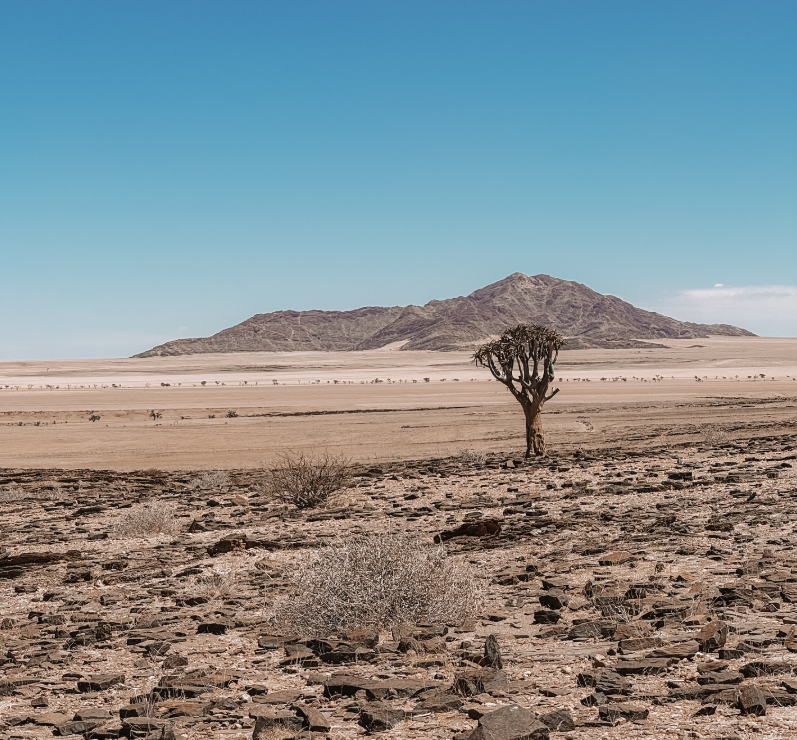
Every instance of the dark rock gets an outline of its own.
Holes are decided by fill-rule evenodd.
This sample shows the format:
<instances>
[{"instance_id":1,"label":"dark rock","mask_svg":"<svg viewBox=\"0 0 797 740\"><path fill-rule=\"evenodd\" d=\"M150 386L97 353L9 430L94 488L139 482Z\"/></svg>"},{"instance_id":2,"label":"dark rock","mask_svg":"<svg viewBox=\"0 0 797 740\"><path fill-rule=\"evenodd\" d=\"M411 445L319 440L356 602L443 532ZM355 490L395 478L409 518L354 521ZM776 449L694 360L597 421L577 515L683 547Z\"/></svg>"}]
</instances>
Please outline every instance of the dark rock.
<instances>
[{"instance_id":1,"label":"dark rock","mask_svg":"<svg viewBox=\"0 0 797 740\"><path fill-rule=\"evenodd\" d=\"M749 678L765 676L781 674L788 674L792 672L792 666L786 662L770 663L763 661L753 661L742 666L739 671L745 678Z\"/></svg>"},{"instance_id":2,"label":"dark rock","mask_svg":"<svg viewBox=\"0 0 797 740\"><path fill-rule=\"evenodd\" d=\"M472 522L468 522L464 523L455 529L441 532L433 537L436 543L444 542L456 537L488 537L500 535L501 529L501 524L498 520L490 519L485 519Z\"/></svg>"},{"instance_id":3,"label":"dark rock","mask_svg":"<svg viewBox=\"0 0 797 740\"><path fill-rule=\"evenodd\" d=\"M57 736L67 736L80 735L87 736L93 730L102 724L101 722L93 722L71 721L53 728L53 733Z\"/></svg>"},{"instance_id":4,"label":"dark rock","mask_svg":"<svg viewBox=\"0 0 797 740\"><path fill-rule=\"evenodd\" d=\"M742 682L743 678L742 674L734 671L715 671L704 673L697 678L697 683L702 686L703 685L738 684Z\"/></svg>"},{"instance_id":5,"label":"dark rock","mask_svg":"<svg viewBox=\"0 0 797 740\"><path fill-rule=\"evenodd\" d=\"M325 733L330 731L331 727L331 723L323 713L316 708L297 703L294 708L299 715L304 719L304 727L311 732L316 732Z\"/></svg>"},{"instance_id":6,"label":"dark rock","mask_svg":"<svg viewBox=\"0 0 797 740\"><path fill-rule=\"evenodd\" d=\"M632 558L632 553L625 551L615 551L606 554L600 557L598 563L601 566L610 566L622 564L628 561Z\"/></svg>"},{"instance_id":7,"label":"dark rock","mask_svg":"<svg viewBox=\"0 0 797 740\"><path fill-rule=\"evenodd\" d=\"M122 737L131 738L147 738L147 740L151 738L162 738L162 740L174 740L173 726L170 721L164 719L151 717L130 717L122 720Z\"/></svg>"},{"instance_id":8,"label":"dark rock","mask_svg":"<svg viewBox=\"0 0 797 740\"><path fill-rule=\"evenodd\" d=\"M429 684L431 682L414 679L388 679L379 681L368 681L361 684L370 700L379 701L388 698L409 698L431 688L436 688L439 684Z\"/></svg>"},{"instance_id":9,"label":"dark rock","mask_svg":"<svg viewBox=\"0 0 797 740\"><path fill-rule=\"evenodd\" d=\"M693 658L700 649L700 644L696 641L691 640L667 646L659 647L651 651L646 657L653 659L666 658L676 660L689 659Z\"/></svg>"},{"instance_id":10,"label":"dark rock","mask_svg":"<svg viewBox=\"0 0 797 740\"><path fill-rule=\"evenodd\" d=\"M284 730L288 733L295 733L300 731L304 725L304 720L293 713L284 711L278 712L271 710L264 711L260 710L256 712L250 712L250 717L255 718L255 723L252 736L254 740L272 740L274 730Z\"/></svg>"},{"instance_id":11,"label":"dark rock","mask_svg":"<svg viewBox=\"0 0 797 740\"><path fill-rule=\"evenodd\" d=\"M607 703L608 699L606 695L601 692L596 692L585 697L581 700L581 704L588 707L597 706L601 706Z\"/></svg>"},{"instance_id":12,"label":"dark rock","mask_svg":"<svg viewBox=\"0 0 797 740\"><path fill-rule=\"evenodd\" d=\"M763 691L757 685L751 685L740 688L738 696L737 705L742 714L750 714L760 716L766 715L766 697Z\"/></svg>"},{"instance_id":13,"label":"dark rock","mask_svg":"<svg viewBox=\"0 0 797 740\"><path fill-rule=\"evenodd\" d=\"M484 658L482 662L483 666L499 669L503 669L503 662L497 638L493 633L486 638L484 650Z\"/></svg>"},{"instance_id":14,"label":"dark rock","mask_svg":"<svg viewBox=\"0 0 797 740\"><path fill-rule=\"evenodd\" d=\"M594 688L598 692L608 695L615 695L622 694L626 695L631 693L631 683L616 671L611 669L598 669L598 670L579 673L577 677L578 686Z\"/></svg>"},{"instance_id":15,"label":"dark rock","mask_svg":"<svg viewBox=\"0 0 797 740\"><path fill-rule=\"evenodd\" d=\"M91 692L104 691L118 684L124 683L126 677L121 674L97 674L78 681L78 690L83 693Z\"/></svg>"},{"instance_id":16,"label":"dark rock","mask_svg":"<svg viewBox=\"0 0 797 740\"><path fill-rule=\"evenodd\" d=\"M564 709L560 709L541 715L539 719L544 724L553 732L568 732L574 730L576 726L572 717L568 711Z\"/></svg>"},{"instance_id":17,"label":"dark rock","mask_svg":"<svg viewBox=\"0 0 797 740\"><path fill-rule=\"evenodd\" d=\"M594 621L589 620L572 625L567 634L568 639L576 640L602 637L610 639L614 634L617 626L615 622L609 619Z\"/></svg>"},{"instance_id":18,"label":"dark rock","mask_svg":"<svg viewBox=\"0 0 797 740\"><path fill-rule=\"evenodd\" d=\"M293 690L289 689L267 693L266 692L252 695L252 700L254 703L275 706L292 704L300 699L302 692L299 690Z\"/></svg>"},{"instance_id":19,"label":"dark rock","mask_svg":"<svg viewBox=\"0 0 797 740\"><path fill-rule=\"evenodd\" d=\"M501 670L487 668L458 674L455 680L455 686L457 691L464 696L474 696L483 693L491 693L495 691L503 691L508 685L508 679L506 674Z\"/></svg>"},{"instance_id":20,"label":"dark rock","mask_svg":"<svg viewBox=\"0 0 797 740\"><path fill-rule=\"evenodd\" d=\"M568 595L563 591L556 589L555 589L542 593L539 598L540 605L549 610L559 610L567 606L570 600Z\"/></svg>"},{"instance_id":21,"label":"dark rock","mask_svg":"<svg viewBox=\"0 0 797 740\"><path fill-rule=\"evenodd\" d=\"M197 634L225 635L230 626L230 625L224 622L203 622L198 625Z\"/></svg>"},{"instance_id":22,"label":"dark rock","mask_svg":"<svg viewBox=\"0 0 797 740\"><path fill-rule=\"evenodd\" d=\"M359 720L359 724L369 732L379 732L389 730L395 727L406 718L406 714L404 710L375 704L361 710Z\"/></svg>"},{"instance_id":23,"label":"dark rock","mask_svg":"<svg viewBox=\"0 0 797 740\"><path fill-rule=\"evenodd\" d=\"M640 722L646 720L649 714L649 710L645 707L640 705L627 703L612 703L599 707L599 717L604 720L614 723L621 719L633 722Z\"/></svg>"},{"instance_id":24,"label":"dark rock","mask_svg":"<svg viewBox=\"0 0 797 740\"><path fill-rule=\"evenodd\" d=\"M111 715L109 711L102 708L90 707L86 707L77 711L73 717L73 721L84 722L103 722L111 719Z\"/></svg>"},{"instance_id":25,"label":"dark rock","mask_svg":"<svg viewBox=\"0 0 797 740\"><path fill-rule=\"evenodd\" d=\"M337 675L329 678L324 684L324 696L331 698L337 696L353 696L359 691L364 689L375 682L371 680L359 677L344 675Z\"/></svg>"},{"instance_id":26,"label":"dark rock","mask_svg":"<svg viewBox=\"0 0 797 740\"><path fill-rule=\"evenodd\" d=\"M700 651L706 653L715 652L724 647L728 634L728 625L723 622L717 621L713 621L705 624L695 638L700 645Z\"/></svg>"},{"instance_id":27,"label":"dark rock","mask_svg":"<svg viewBox=\"0 0 797 740\"><path fill-rule=\"evenodd\" d=\"M542 609L534 612L534 624L556 624L561 618L559 612L549 609Z\"/></svg>"},{"instance_id":28,"label":"dark rock","mask_svg":"<svg viewBox=\"0 0 797 740\"><path fill-rule=\"evenodd\" d=\"M416 696L418 702L415 707L415 711L424 713L428 712L435 713L441 713L458 710L463 706L463 702L461 698L452 692L450 688L444 688L440 687L422 692Z\"/></svg>"},{"instance_id":29,"label":"dark rock","mask_svg":"<svg viewBox=\"0 0 797 740\"><path fill-rule=\"evenodd\" d=\"M469 735L469 740L546 740L549 736L549 728L537 719L535 714L529 710L516 705L511 705L483 715L479 720L477 728Z\"/></svg>"},{"instance_id":30,"label":"dark rock","mask_svg":"<svg viewBox=\"0 0 797 740\"><path fill-rule=\"evenodd\" d=\"M616 663L615 669L621 676L632 675L658 675L667 672L668 667L675 661L670 658L649 658L640 660L621 660Z\"/></svg>"}]
</instances>

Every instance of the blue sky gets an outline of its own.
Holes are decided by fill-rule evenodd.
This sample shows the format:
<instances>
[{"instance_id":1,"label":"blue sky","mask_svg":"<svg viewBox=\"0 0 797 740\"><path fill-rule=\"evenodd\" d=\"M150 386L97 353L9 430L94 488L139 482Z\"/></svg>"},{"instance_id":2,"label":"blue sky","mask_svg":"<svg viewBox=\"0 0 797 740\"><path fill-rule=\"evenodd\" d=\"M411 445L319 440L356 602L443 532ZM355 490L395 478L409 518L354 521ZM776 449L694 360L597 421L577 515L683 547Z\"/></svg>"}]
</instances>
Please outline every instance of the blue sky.
<instances>
[{"instance_id":1,"label":"blue sky","mask_svg":"<svg viewBox=\"0 0 797 740\"><path fill-rule=\"evenodd\" d=\"M260 312L289 308L350 309L361 305L413 303L464 294L516 271L566 278L682 319L735 322L764 334L797 336L797 4L790 0L543 1L259 2L28 1L0 5L0 359L128 355L177 336L204 336Z\"/></svg>"}]
</instances>

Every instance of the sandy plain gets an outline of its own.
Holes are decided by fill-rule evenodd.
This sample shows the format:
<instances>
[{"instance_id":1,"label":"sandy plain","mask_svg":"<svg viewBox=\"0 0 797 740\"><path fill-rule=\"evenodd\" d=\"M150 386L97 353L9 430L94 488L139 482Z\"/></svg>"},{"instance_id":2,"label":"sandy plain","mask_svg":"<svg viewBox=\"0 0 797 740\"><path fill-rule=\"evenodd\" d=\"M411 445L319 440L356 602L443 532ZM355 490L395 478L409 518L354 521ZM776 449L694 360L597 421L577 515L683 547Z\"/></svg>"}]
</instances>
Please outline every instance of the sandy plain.
<instances>
[{"instance_id":1,"label":"sandy plain","mask_svg":"<svg viewBox=\"0 0 797 740\"><path fill-rule=\"evenodd\" d=\"M466 447L483 451L516 450L522 445L519 409L506 390L470 361L469 353L406 352L389 349L355 353L250 353L138 359L0 362L0 466L120 469L253 468L272 461L285 450L322 449L346 455L359 462L401 460L450 455ZM675 444L696 436L705 425L721 425L730 436L753 435L790 428L797 418L797 339L714 338L671 342L661 349L563 351L558 364L560 394L546 407L545 422L553 445L563 450L598 449L621 444L660 444L665 437Z\"/></svg>"}]
</instances>

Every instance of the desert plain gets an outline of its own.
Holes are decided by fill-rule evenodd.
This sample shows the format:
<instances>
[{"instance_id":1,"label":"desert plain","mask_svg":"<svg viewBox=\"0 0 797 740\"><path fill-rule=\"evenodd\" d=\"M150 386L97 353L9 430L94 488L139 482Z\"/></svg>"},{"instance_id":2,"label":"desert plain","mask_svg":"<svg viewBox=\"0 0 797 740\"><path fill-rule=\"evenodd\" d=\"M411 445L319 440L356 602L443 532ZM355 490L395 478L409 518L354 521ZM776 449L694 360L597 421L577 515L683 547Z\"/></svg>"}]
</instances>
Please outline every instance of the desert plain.
<instances>
[{"instance_id":1,"label":"desert plain","mask_svg":"<svg viewBox=\"0 0 797 740\"><path fill-rule=\"evenodd\" d=\"M475 367L468 352L404 352L396 347L363 352L253 353L191 355L139 359L0 362L0 466L141 469L251 468L270 463L287 450L328 450L362 463L450 456L465 448L508 453L521 447L522 418L516 402L484 369ZM702 424L723 424L730 435L754 435L770 428L787 429L794 420L792 403L797 392L797 339L716 338L668 342L667 349L592 350L562 351L557 365L560 393L546 407L544 420L554 449L567 450L694 440Z\"/></svg>"},{"instance_id":2,"label":"desert plain","mask_svg":"<svg viewBox=\"0 0 797 740\"><path fill-rule=\"evenodd\" d=\"M354 353L248 353L129 359L0 363L0 738L284 738L483 738L797 738L797 478L797 339L713 338L663 342L664 348L562 351L556 368L560 392L545 408L548 456L524 461L521 410L505 389L461 352L404 352L397 347ZM328 545L373 532L408 534L430 544L442 532L459 532L441 546L477 573L484 600L467 623L414 625L373 634L315 636L279 633L271 618L275 606L296 588L294 566ZM258 477L286 451L343 455L351 461L354 483L322 507L300 510L265 496ZM128 512L153 501L172 508L178 527L167 534L131 535L120 526ZM485 644L493 634L501 651L500 667Z\"/></svg>"}]
</instances>

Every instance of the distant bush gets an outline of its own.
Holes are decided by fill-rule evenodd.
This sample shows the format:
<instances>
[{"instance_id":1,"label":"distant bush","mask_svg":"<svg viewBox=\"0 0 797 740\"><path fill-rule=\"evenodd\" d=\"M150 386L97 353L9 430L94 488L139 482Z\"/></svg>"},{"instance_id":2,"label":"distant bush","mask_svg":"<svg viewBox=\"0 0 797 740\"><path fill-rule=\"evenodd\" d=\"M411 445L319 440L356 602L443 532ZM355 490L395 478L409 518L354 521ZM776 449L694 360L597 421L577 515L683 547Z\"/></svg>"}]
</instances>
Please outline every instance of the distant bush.
<instances>
[{"instance_id":1,"label":"distant bush","mask_svg":"<svg viewBox=\"0 0 797 740\"><path fill-rule=\"evenodd\" d=\"M226 417L229 418L237 418L239 414L235 411L231 410L227 412Z\"/></svg>"},{"instance_id":2,"label":"distant bush","mask_svg":"<svg viewBox=\"0 0 797 740\"><path fill-rule=\"evenodd\" d=\"M356 629L368 627L385 628L404 624L437 623L461 623L476 614L482 602L480 585L474 571L449 557L442 547L432 546L406 535L374 534L354 538L322 550L300 562L294 574L295 590L276 610L275 621L278 628L290 634L329 636L341 635Z\"/></svg>"},{"instance_id":3,"label":"distant bush","mask_svg":"<svg viewBox=\"0 0 797 740\"><path fill-rule=\"evenodd\" d=\"M324 504L336 493L350 484L351 480L350 462L348 458L327 453L319 456L287 453L280 457L277 466L263 473L259 488L265 494L277 500L294 505L300 509L311 508Z\"/></svg>"},{"instance_id":4,"label":"distant bush","mask_svg":"<svg viewBox=\"0 0 797 740\"><path fill-rule=\"evenodd\" d=\"M171 503L156 499L145 503L134 506L122 516L117 526L117 532L124 537L132 537L176 533L180 528L176 516L176 507Z\"/></svg>"},{"instance_id":5,"label":"distant bush","mask_svg":"<svg viewBox=\"0 0 797 740\"><path fill-rule=\"evenodd\" d=\"M208 471L193 479L189 485L190 490L223 490L229 487L231 483L228 473L224 471Z\"/></svg>"},{"instance_id":6,"label":"distant bush","mask_svg":"<svg viewBox=\"0 0 797 740\"><path fill-rule=\"evenodd\" d=\"M702 440L706 445L715 446L724 443L727 438L726 432L720 427L713 425L706 425L701 428L700 433Z\"/></svg>"},{"instance_id":7,"label":"distant bush","mask_svg":"<svg viewBox=\"0 0 797 740\"><path fill-rule=\"evenodd\" d=\"M483 465L486 461L486 457L485 453L469 449L463 449L459 451L458 456L459 462L465 465Z\"/></svg>"}]
</instances>

